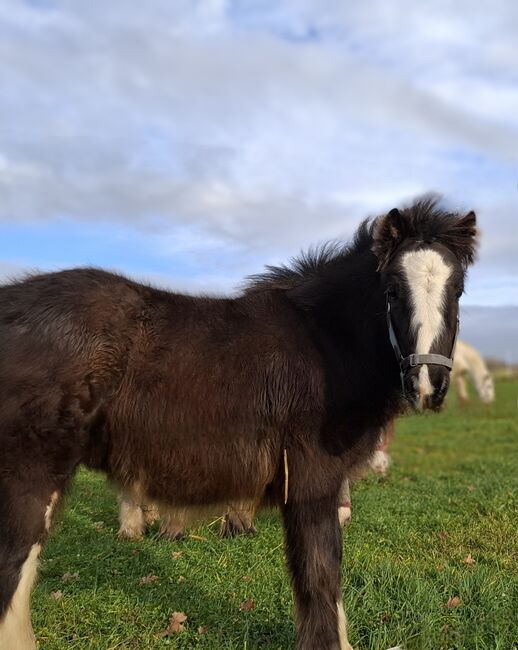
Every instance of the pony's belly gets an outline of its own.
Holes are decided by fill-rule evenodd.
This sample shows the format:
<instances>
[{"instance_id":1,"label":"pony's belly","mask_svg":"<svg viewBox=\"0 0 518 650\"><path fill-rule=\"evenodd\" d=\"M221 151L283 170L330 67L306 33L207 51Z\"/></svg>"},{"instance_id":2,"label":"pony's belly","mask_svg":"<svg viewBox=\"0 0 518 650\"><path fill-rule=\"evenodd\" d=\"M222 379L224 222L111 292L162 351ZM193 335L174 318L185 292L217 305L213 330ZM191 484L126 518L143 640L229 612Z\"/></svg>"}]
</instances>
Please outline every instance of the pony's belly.
<instances>
[{"instance_id":1,"label":"pony's belly","mask_svg":"<svg viewBox=\"0 0 518 650\"><path fill-rule=\"evenodd\" d=\"M276 474L278 462L274 444L268 438L258 441L237 439L217 444L198 445L176 442L164 448L152 443L141 453L130 445L121 448L125 453L114 454L110 469L111 477L124 488L138 495L142 503L156 502L163 508L168 506L174 508L198 508L203 512L215 510L221 514L221 506L237 499L256 501L260 498Z\"/></svg>"}]
</instances>

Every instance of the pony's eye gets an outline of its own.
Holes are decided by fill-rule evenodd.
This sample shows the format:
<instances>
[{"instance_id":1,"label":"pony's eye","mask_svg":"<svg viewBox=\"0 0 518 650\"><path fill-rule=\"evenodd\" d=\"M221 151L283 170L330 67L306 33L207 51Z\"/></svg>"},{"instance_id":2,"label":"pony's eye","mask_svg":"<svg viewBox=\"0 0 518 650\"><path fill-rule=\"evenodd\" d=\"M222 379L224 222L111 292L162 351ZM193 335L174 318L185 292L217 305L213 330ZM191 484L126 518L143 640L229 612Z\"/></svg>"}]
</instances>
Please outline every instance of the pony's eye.
<instances>
[{"instance_id":1,"label":"pony's eye","mask_svg":"<svg viewBox=\"0 0 518 650\"><path fill-rule=\"evenodd\" d=\"M463 294L463 290L461 289L460 289L456 291L456 295L455 293L457 299L460 299Z\"/></svg>"}]
</instances>

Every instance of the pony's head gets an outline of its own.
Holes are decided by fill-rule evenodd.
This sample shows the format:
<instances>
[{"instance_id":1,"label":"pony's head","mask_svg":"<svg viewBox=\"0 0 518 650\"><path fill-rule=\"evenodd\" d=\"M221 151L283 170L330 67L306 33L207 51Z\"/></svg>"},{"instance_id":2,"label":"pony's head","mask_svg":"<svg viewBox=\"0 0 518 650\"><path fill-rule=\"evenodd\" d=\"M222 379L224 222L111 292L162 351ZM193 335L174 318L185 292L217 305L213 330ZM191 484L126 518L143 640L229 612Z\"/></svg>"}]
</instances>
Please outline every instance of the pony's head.
<instances>
[{"instance_id":1,"label":"pony's head","mask_svg":"<svg viewBox=\"0 0 518 650\"><path fill-rule=\"evenodd\" d=\"M490 373L486 372L478 381L476 385L480 398L483 403L488 404L492 403L495 399L495 395L494 382L492 377Z\"/></svg>"},{"instance_id":2,"label":"pony's head","mask_svg":"<svg viewBox=\"0 0 518 650\"><path fill-rule=\"evenodd\" d=\"M391 341L400 365L403 388L410 403L419 410L426 408L436 409L441 406L449 386L451 363L458 329L459 299L463 292L466 269L474 261L477 233L475 212L462 215L441 210L434 199L426 199L402 210L395 209L374 221L372 249L378 260L378 268L387 299L387 318Z\"/></svg>"}]
</instances>

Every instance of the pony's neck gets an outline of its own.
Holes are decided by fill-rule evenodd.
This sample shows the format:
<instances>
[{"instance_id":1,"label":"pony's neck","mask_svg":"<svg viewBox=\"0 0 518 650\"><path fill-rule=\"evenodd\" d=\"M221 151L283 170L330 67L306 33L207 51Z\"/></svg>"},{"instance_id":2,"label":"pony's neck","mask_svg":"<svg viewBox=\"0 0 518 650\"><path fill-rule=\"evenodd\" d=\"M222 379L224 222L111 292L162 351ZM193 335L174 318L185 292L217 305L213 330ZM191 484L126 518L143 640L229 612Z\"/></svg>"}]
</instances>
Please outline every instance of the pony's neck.
<instances>
[{"instance_id":1,"label":"pony's neck","mask_svg":"<svg viewBox=\"0 0 518 650\"><path fill-rule=\"evenodd\" d=\"M382 410L387 408L387 404L397 402L400 395L400 383L399 370L389 338L386 320L386 301L379 275L376 269L376 260L370 251L351 253L339 269L332 269L328 276L323 275L320 288L321 296L312 309L312 317L315 323L316 338L341 392L341 399L350 404L364 404L367 400L374 409Z\"/></svg>"}]
</instances>

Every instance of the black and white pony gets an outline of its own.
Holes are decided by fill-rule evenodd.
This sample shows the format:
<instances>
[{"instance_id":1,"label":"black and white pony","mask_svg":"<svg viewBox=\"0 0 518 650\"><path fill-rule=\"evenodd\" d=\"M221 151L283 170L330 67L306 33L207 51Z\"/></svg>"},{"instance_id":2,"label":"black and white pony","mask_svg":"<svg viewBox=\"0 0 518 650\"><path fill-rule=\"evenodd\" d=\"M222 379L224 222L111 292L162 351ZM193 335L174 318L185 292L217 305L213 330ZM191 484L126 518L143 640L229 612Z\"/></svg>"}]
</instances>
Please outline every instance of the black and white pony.
<instances>
[{"instance_id":1,"label":"black and white pony","mask_svg":"<svg viewBox=\"0 0 518 650\"><path fill-rule=\"evenodd\" d=\"M298 650L349 650L340 581L342 546L337 506L344 477L352 478L372 455L381 428L409 403L419 409L440 407L447 390L465 272L474 255L476 233L475 214L460 215L443 211L432 201L425 200L362 224L350 246L329 246L252 279L242 294L234 298L193 297L162 291L101 270L79 269L29 277L0 289L0 649L27 650L36 647L29 614L30 593L37 571L38 558L49 532L56 507L80 464L99 469L142 503L158 503L162 512L179 508L222 509L227 502L275 503L281 510L296 608Z\"/></svg>"}]
</instances>

